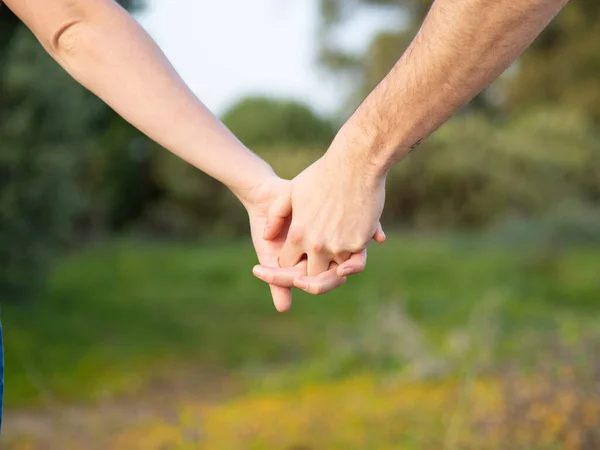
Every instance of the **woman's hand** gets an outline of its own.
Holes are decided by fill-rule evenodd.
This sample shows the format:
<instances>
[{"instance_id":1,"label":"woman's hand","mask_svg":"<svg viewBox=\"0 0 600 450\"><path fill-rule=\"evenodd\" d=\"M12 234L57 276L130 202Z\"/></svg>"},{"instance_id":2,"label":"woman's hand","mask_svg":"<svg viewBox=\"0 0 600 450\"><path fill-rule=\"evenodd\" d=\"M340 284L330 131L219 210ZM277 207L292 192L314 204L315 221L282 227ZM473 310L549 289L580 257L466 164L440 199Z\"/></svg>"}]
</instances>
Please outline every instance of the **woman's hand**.
<instances>
[{"instance_id":1,"label":"woman's hand","mask_svg":"<svg viewBox=\"0 0 600 450\"><path fill-rule=\"evenodd\" d=\"M236 194L245 206L249 216L253 244L257 254L260 265L255 267L253 271L258 278L270 284L271 292L276 309L281 312L287 311L291 306L292 298L291 289L294 285L295 280L307 274L306 260L300 261L291 267L283 269L279 267L279 257L284 244L291 217L291 203L287 201L290 197L291 182L280 178L274 174L265 178L250 190L246 192ZM336 272L337 264L336 263L319 275L318 279L312 282L311 287L314 293L320 293L332 290L344 284L346 277L339 277ZM284 211L285 216L281 217L280 232L278 236L269 240L264 239L264 231L267 225L267 220L270 211Z\"/></svg>"}]
</instances>

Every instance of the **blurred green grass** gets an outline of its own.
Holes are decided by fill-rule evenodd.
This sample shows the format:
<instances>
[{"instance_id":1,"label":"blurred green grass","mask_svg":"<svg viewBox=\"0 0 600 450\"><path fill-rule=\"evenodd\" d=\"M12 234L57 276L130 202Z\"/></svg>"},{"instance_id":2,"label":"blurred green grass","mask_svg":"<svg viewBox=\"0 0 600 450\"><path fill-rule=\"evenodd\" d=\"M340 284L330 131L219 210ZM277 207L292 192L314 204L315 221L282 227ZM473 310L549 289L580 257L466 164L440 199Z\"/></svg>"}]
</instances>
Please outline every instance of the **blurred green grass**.
<instances>
[{"instance_id":1,"label":"blurred green grass","mask_svg":"<svg viewBox=\"0 0 600 450\"><path fill-rule=\"evenodd\" d=\"M354 334L357 325L366 320L365 311L401 300L411 318L422 326L431 342L438 346L449 331L466 328L475 306L491 296L502 299L493 316L499 335L499 355L519 347L525 335L561 332L568 337L593 328L600 315L600 247L573 247L550 251L541 247L491 244L475 238L412 236L392 236L385 245L372 248L367 272L350 279L346 286L324 297L313 297L296 292L293 310L285 315L274 312L267 287L252 277L251 269L256 260L250 245L244 242L181 244L165 244L125 241L94 247L70 257L55 268L42 302L28 305L3 304L3 321L5 334L7 401L9 407L31 406L50 400L85 402L142 389L154 378L181 367L191 366L229 371L235 377L259 368L301 368L329 358L336 333ZM377 366L359 357L348 370L379 370Z\"/></svg>"}]
</instances>

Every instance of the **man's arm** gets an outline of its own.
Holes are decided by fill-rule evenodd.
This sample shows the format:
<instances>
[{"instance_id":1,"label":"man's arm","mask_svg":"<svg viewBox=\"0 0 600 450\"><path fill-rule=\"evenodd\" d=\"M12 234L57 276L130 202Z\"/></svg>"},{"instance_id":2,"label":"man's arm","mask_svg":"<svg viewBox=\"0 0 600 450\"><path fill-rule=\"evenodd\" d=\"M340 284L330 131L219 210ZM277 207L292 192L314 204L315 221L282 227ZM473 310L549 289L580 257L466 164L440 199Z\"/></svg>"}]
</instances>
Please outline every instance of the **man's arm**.
<instances>
[{"instance_id":1,"label":"man's arm","mask_svg":"<svg viewBox=\"0 0 600 450\"><path fill-rule=\"evenodd\" d=\"M504 71L531 43L565 4L568 0L436 0L416 37L394 68L361 105L339 132L327 153L298 177L292 184L293 217L288 238L281 252L280 262L283 267L295 264L303 254L308 255L308 276L320 272L332 261L339 262L338 275L353 273L350 261L343 263L350 253L358 253L367 246L381 216L385 194L385 178L390 168L419 144ZM314 277L296 279L296 287L315 293ZM277 235L278 225L266 230L267 238ZM273 279L278 270L271 269L261 279ZM279 225L275 215L268 223Z\"/></svg>"},{"instance_id":2,"label":"man's arm","mask_svg":"<svg viewBox=\"0 0 600 450\"><path fill-rule=\"evenodd\" d=\"M384 176L393 165L413 149L500 75L533 41L569 0L436 0L417 35L402 57L389 74L363 103L343 128L330 152L343 154L348 161L364 161L374 169L376 176Z\"/></svg>"}]
</instances>

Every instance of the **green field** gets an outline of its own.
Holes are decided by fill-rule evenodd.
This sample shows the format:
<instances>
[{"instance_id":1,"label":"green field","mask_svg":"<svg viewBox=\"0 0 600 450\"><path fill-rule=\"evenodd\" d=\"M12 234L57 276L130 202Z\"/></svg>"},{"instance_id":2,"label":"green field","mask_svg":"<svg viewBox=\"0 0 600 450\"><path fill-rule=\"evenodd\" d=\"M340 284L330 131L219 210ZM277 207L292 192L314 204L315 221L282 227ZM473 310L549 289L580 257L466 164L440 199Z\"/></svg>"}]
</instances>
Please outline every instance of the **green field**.
<instances>
[{"instance_id":1,"label":"green field","mask_svg":"<svg viewBox=\"0 0 600 450\"><path fill-rule=\"evenodd\" d=\"M252 277L253 254L247 243L166 245L129 242L98 246L68 258L53 272L46 294L39 304L17 306L5 302L3 308L6 348L7 407L31 406L52 398L62 401L87 402L124 393L138 392L154 380L191 366L220 372L247 382L267 374L279 383L337 378L359 373L395 370L413 358L403 341L419 339L417 352L445 356L453 337L495 330L486 343L496 359L523 350L523 340L558 333L569 338L591 329L600 317L600 248L575 248L560 250L492 245L473 239L410 237L392 237L387 244L372 249L367 272L350 279L346 286L329 295L314 298L297 292L291 313L277 314L271 304L267 287ZM383 327L380 322L396 311L400 303L411 329L399 323L396 330Z\"/></svg>"}]
</instances>

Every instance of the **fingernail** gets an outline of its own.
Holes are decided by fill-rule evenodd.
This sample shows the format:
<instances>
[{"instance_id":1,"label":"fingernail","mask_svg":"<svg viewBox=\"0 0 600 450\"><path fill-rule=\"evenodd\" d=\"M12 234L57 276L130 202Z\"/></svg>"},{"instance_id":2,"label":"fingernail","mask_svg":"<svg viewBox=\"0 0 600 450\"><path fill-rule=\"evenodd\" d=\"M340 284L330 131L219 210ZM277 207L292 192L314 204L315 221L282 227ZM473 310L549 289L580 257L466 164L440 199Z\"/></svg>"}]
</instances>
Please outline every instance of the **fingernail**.
<instances>
[{"instance_id":1,"label":"fingernail","mask_svg":"<svg viewBox=\"0 0 600 450\"><path fill-rule=\"evenodd\" d=\"M253 272L255 276L260 277L264 277L265 274L264 273L263 269L257 266L253 268Z\"/></svg>"},{"instance_id":2,"label":"fingernail","mask_svg":"<svg viewBox=\"0 0 600 450\"><path fill-rule=\"evenodd\" d=\"M344 277L352 274L353 273L353 269L351 268L344 268L342 272L342 276L344 276Z\"/></svg>"}]
</instances>

